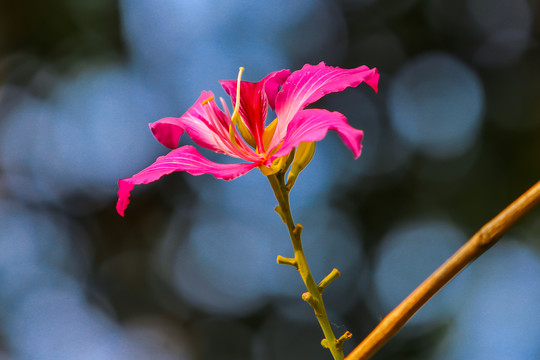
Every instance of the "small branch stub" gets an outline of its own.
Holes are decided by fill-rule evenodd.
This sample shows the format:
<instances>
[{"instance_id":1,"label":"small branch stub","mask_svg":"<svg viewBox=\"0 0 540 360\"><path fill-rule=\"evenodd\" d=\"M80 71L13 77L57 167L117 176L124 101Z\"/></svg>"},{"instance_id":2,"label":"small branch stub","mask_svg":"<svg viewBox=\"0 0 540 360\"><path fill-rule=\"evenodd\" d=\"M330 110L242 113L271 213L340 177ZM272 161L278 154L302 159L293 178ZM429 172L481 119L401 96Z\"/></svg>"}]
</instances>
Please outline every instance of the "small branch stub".
<instances>
[{"instance_id":1,"label":"small branch stub","mask_svg":"<svg viewBox=\"0 0 540 360\"><path fill-rule=\"evenodd\" d=\"M341 275L338 269L335 268L319 283L318 288L321 295L327 286Z\"/></svg>"},{"instance_id":2,"label":"small branch stub","mask_svg":"<svg viewBox=\"0 0 540 360\"><path fill-rule=\"evenodd\" d=\"M303 230L303 226L301 224L297 224L294 229L293 231L293 235L298 239L300 238L302 230Z\"/></svg>"},{"instance_id":3,"label":"small branch stub","mask_svg":"<svg viewBox=\"0 0 540 360\"><path fill-rule=\"evenodd\" d=\"M275 212L279 215L283 223L286 223L286 219L282 209L280 205L279 205L274 208Z\"/></svg>"},{"instance_id":4,"label":"small branch stub","mask_svg":"<svg viewBox=\"0 0 540 360\"><path fill-rule=\"evenodd\" d=\"M337 350L338 349L342 349L345 341L350 339L352 337L352 333L348 331L346 331L340 338L335 340Z\"/></svg>"},{"instance_id":5,"label":"small branch stub","mask_svg":"<svg viewBox=\"0 0 540 360\"><path fill-rule=\"evenodd\" d=\"M322 340L321 341L321 346L326 349L329 349L328 342L326 338Z\"/></svg>"},{"instance_id":6,"label":"small branch stub","mask_svg":"<svg viewBox=\"0 0 540 360\"><path fill-rule=\"evenodd\" d=\"M306 292L302 294L302 298L305 302L306 301L315 311L317 315L319 313L318 308L319 303L317 299L310 293L308 292Z\"/></svg>"},{"instance_id":7,"label":"small branch stub","mask_svg":"<svg viewBox=\"0 0 540 360\"><path fill-rule=\"evenodd\" d=\"M279 264L292 266L298 269L298 264L295 258L287 258L280 255L278 255L277 259L277 263Z\"/></svg>"}]
</instances>

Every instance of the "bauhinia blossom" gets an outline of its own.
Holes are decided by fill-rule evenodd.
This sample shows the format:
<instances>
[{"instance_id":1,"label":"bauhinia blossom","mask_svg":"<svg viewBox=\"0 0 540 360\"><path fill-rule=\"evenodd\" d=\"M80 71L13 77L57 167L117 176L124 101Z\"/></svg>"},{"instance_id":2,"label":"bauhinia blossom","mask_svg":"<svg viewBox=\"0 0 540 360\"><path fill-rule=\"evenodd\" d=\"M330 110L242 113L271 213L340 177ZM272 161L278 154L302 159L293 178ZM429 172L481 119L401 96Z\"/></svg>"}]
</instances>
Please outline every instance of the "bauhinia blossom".
<instances>
[{"instance_id":1,"label":"bauhinia blossom","mask_svg":"<svg viewBox=\"0 0 540 360\"><path fill-rule=\"evenodd\" d=\"M342 91L348 87L355 87L364 82L377 91L379 75L376 68L370 69L366 66L350 69L327 66L322 62L315 66L306 64L302 69L292 73L288 70L275 71L256 83L240 80L244 69L240 68L237 81L219 81L232 100L234 111L231 115L224 100L220 98L223 110L218 107L211 92L203 91L193 106L179 118L168 117L150 124L151 131L158 141L173 150L166 155L158 158L153 164L131 177L119 180L117 211L122 217L129 202L129 196L135 185L149 183L176 171L185 171L193 175L211 174L220 179L230 180L245 174L257 166L266 176L279 171L290 153L303 143L313 143L324 138L328 130L335 130L356 158L360 155L363 132L350 126L343 114L322 109L304 109L327 94ZM179 140L185 131L198 146L245 161L235 164L219 164L205 158L192 146L187 145L177 148ZM266 120L269 105L278 117L267 125Z\"/></svg>"}]
</instances>

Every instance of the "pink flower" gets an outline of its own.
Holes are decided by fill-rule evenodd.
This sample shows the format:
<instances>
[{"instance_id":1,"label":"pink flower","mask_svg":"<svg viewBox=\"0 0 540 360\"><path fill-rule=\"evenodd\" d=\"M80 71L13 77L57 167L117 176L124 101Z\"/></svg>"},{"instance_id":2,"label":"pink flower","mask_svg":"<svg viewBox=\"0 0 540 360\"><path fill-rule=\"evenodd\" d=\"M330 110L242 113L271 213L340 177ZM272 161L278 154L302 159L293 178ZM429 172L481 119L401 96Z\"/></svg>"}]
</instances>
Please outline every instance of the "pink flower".
<instances>
[{"instance_id":1,"label":"pink flower","mask_svg":"<svg viewBox=\"0 0 540 360\"><path fill-rule=\"evenodd\" d=\"M287 70L273 72L257 83L241 81L242 67L237 81L220 81L221 85L230 96L235 107L232 116L222 98L223 111L217 106L212 93L204 91L191 108L181 118L165 118L149 125L153 134L162 144L174 150L164 156L159 157L153 164L130 178L119 180L117 211L122 217L129 202L129 197L134 185L150 183L175 171L185 171L193 175L211 174L220 179L230 180L243 175L258 166L266 176L280 169L284 160L293 149L302 143L319 141L325 137L328 130L335 130L357 158L360 154L363 132L350 126L343 114L320 109L304 109L328 93L343 91L348 87L356 87L364 81L377 92L379 75L376 68L370 69L366 66L350 69L327 66L322 62L315 66L306 64L302 69L291 73ZM192 146L187 145L177 148L180 137L185 131L197 145L215 152L224 154L246 161L238 164L219 164L206 159ZM269 106L276 111L277 118L266 126L265 122Z\"/></svg>"}]
</instances>

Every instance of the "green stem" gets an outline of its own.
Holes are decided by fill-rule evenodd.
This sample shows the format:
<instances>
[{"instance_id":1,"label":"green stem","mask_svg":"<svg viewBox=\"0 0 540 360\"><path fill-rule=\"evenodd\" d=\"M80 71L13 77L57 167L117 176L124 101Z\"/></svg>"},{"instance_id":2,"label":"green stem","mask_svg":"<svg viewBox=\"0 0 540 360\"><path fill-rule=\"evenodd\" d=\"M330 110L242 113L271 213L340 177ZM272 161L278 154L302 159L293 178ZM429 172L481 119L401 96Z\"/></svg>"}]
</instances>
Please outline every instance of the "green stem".
<instances>
[{"instance_id":1,"label":"green stem","mask_svg":"<svg viewBox=\"0 0 540 360\"><path fill-rule=\"evenodd\" d=\"M289 199L289 190L284 182L284 173L278 172L277 174L269 175L268 178L280 206L276 210L282 218L283 221L287 226L294 250L294 260L279 262L284 264L294 265L298 270L308 291L301 297L312 306L324 334L325 338L322 342L323 346L328 348L332 354L335 360L344 360L344 354L342 348L343 340L338 341L335 336L331 327L322 298L322 291L324 287L320 288L315 282L308 266L304 253L301 240L301 233L302 227L300 224L296 225L293 220L290 208ZM349 333L343 336L350 337Z\"/></svg>"}]
</instances>

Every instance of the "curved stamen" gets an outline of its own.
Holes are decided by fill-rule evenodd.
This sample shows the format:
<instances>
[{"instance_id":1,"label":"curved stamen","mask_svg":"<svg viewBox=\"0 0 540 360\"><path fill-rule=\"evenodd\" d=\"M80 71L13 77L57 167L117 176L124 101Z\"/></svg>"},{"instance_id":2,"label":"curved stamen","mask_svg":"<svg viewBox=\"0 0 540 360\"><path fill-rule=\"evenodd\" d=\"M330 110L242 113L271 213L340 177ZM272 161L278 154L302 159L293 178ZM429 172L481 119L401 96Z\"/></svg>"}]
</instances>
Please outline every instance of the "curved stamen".
<instances>
[{"instance_id":1,"label":"curved stamen","mask_svg":"<svg viewBox=\"0 0 540 360\"><path fill-rule=\"evenodd\" d=\"M240 67L237 79L237 86L236 97L235 106L232 117L231 118L232 122L236 125L236 122L241 119L239 114L240 100L241 77L244 70L244 67Z\"/></svg>"},{"instance_id":2,"label":"curved stamen","mask_svg":"<svg viewBox=\"0 0 540 360\"><path fill-rule=\"evenodd\" d=\"M231 118L231 114L230 114L229 110L225 101L221 96L220 98L219 98L224 111L226 115L230 118Z\"/></svg>"},{"instance_id":3,"label":"curved stamen","mask_svg":"<svg viewBox=\"0 0 540 360\"><path fill-rule=\"evenodd\" d=\"M237 147L245 151L249 151L252 153L254 152L245 144L243 136L239 136L237 131L236 126L244 125L241 118L239 111L241 100L240 96L241 94L241 79L243 71L245 70L244 67L240 67L237 79L237 85L236 98L235 105L233 113L231 117L231 123L229 127L229 137L232 144ZM240 144L242 146L239 146L239 143L236 138L243 140Z\"/></svg>"}]
</instances>

